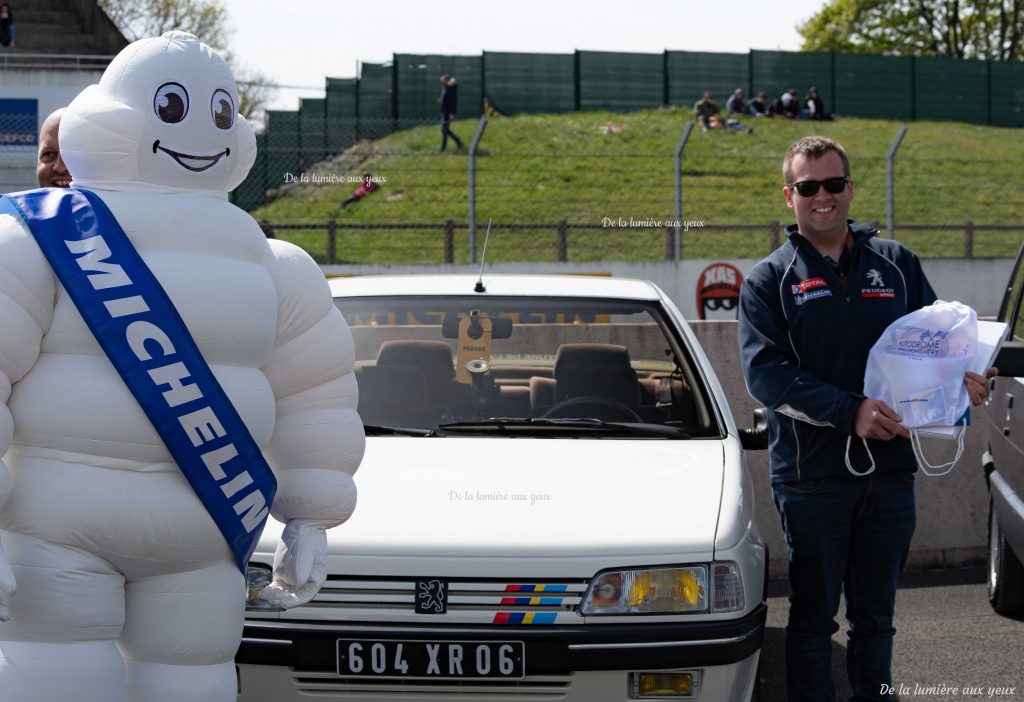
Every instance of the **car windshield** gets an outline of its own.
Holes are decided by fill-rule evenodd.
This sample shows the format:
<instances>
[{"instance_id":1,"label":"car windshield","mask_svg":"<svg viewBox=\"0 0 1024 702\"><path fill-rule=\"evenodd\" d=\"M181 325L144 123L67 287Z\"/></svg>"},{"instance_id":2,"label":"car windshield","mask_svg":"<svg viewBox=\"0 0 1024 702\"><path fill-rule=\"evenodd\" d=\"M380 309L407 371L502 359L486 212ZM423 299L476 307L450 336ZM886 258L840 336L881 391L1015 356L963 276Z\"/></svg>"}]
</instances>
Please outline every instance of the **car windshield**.
<instances>
[{"instance_id":1,"label":"car windshield","mask_svg":"<svg viewBox=\"0 0 1024 702\"><path fill-rule=\"evenodd\" d=\"M335 299L347 320L353 336L360 401L358 410L369 434L406 437L472 435L594 438L627 437L664 439L718 436L720 432L702 377L663 308L656 302L540 297L340 297Z\"/></svg>"}]
</instances>

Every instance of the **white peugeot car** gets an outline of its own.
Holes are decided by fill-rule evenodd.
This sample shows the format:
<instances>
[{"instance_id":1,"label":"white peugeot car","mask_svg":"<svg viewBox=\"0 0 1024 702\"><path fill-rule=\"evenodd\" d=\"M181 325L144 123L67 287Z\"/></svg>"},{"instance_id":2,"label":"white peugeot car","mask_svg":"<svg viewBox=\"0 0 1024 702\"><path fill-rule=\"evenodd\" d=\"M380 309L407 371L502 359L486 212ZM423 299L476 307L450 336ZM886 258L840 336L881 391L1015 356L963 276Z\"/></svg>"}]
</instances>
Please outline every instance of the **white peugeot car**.
<instances>
[{"instance_id":1,"label":"white peugeot car","mask_svg":"<svg viewBox=\"0 0 1024 702\"><path fill-rule=\"evenodd\" d=\"M712 368L677 308L656 286L643 281L574 276L485 276L368 277L331 280L332 291L352 330L367 447L357 478L359 501L353 518L329 532L330 570L326 585L310 604L286 611L269 609L257 596L268 580L280 524L271 521L249 567L249 611L237 660L241 701L342 700L556 700L594 702L645 699L748 700L753 694L766 614L766 546L755 527L752 485L741 446L763 443L763 426L739 433Z\"/></svg>"}]
</instances>

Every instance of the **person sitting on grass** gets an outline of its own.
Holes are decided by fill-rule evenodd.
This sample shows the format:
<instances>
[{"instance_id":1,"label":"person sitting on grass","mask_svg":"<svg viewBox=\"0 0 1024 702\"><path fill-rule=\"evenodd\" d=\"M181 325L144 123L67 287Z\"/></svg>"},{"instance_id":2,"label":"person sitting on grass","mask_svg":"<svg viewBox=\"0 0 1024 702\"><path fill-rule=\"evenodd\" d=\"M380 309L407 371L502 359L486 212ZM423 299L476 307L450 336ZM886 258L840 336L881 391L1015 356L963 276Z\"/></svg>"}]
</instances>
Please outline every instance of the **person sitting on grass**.
<instances>
[{"instance_id":1,"label":"person sitting on grass","mask_svg":"<svg viewBox=\"0 0 1024 702\"><path fill-rule=\"evenodd\" d=\"M367 195L374 192L378 189L378 185L372 174L367 172L363 174L361 183L353 192L352 196L341 202L340 209L358 201Z\"/></svg>"},{"instance_id":2,"label":"person sitting on grass","mask_svg":"<svg viewBox=\"0 0 1024 702\"><path fill-rule=\"evenodd\" d=\"M727 129L735 131L745 131L752 134L753 129L733 119L724 118L719 114L720 108L713 102L711 91L706 91L701 99L694 104L694 112L697 123L705 133L709 129Z\"/></svg>"}]
</instances>

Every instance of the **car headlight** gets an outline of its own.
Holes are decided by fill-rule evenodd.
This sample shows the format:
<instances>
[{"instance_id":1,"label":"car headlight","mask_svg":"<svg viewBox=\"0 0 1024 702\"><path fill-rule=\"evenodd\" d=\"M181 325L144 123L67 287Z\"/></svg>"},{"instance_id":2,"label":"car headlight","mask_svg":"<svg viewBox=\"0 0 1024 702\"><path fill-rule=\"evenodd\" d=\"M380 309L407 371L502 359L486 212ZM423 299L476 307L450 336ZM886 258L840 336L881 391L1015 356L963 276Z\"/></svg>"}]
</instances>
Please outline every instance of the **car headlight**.
<instances>
[{"instance_id":1,"label":"car headlight","mask_svg":"<svg viewBox=\"0 0 1024 702\"><path fill-rule=\"evenodd\" d=\"M639 614L663 614L740 611L744 605L742 579L737 564L730 562L717 562L710 564L606 571L593 579L580 607L580 613L584 615ZM709 569L713 577L710 593L708 579Z\"/></svg>"},{"instance_id":2,"label":"car headlight","mask_svg":"<svg viewBox=\"0 0 1024 702\"><path fill-rule=\"evenodd\" d=\"M281 611L279 608L261 599L260 596L264 588L272 582L272 569L268 566L251 562L246 569L246 610L262 610Z\"/></svg>"},{"instance_id":3,"label":"car headlight","mask_svg":"<svg viewBox=\"0 0 1024 702\"><path fill-rule=\"evenodd\" d=\"M708 610L707 585L707 565L610 571L600 574L593 580L580 608L582 615L633 613L661 613L702 612Z\"/></svg>"}]
</instances>

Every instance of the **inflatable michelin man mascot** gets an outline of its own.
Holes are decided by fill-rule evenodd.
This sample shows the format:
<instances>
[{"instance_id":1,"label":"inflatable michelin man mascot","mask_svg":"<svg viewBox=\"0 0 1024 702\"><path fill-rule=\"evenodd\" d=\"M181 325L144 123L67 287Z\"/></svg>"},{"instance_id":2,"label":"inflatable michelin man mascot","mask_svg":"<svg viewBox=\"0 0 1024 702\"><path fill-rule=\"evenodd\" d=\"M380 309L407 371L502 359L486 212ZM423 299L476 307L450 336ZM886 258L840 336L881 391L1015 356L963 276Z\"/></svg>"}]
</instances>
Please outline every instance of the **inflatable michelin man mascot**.
<instances>
[{"instance_id":1,"label":"inflatable michelin man mascot","mask_svg":"<svg viewBox=\"0 0 1024 702\"><path fill-rule=\"evenodd\" d=\"M253 219L227 202L227 193L242 181L255 159L255 134L237 111L236 84L224 60L190 34L172 32L131 44L114 59L98 83L81 92L63 115L59 142L76 187L24 192L0 199L0 631L0 698L5 702L228 702L237 696L233 658L243 629L245 590L242 570L269 512L285 525L266 599L284 608L306 602L326 577L326 529L348 519L357 497L352 478L363 452L350 332L331 299L323 274L307 255L286 243L267 240Z\"/></svg>"}]
</instances>

